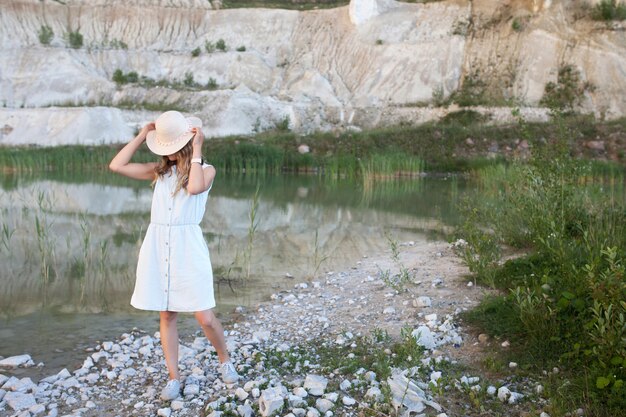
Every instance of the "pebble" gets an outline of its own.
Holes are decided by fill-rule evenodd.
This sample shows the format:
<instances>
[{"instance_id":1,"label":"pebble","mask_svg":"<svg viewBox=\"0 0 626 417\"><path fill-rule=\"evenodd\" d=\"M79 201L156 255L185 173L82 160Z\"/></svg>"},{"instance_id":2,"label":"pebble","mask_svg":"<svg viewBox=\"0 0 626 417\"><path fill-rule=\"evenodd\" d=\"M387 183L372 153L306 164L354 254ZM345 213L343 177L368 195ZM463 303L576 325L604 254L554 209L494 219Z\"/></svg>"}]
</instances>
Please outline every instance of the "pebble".
<instances>
[{"instance_id":1,"label":"pebble","mask_svg":"<svg viewBox=\"0 0 626 417\"><path fill-rule=\"evenodd\" d=\"M31 356L27 354L13 356L0 360L0 368L4 368L11 369L19 367L23 367L34 366L34 362L32 360Z\"/></svg>"},{"instance_id":2,"label":"pebble","mask_svg":"<svg viewBox=\"0 0 626 417\"><path fill-rule=\"evenodd\" d=\"M170 417L172 410L169 408L161 408L157 410L157 416L162 417Z\"/></svg>"}]
</instances>

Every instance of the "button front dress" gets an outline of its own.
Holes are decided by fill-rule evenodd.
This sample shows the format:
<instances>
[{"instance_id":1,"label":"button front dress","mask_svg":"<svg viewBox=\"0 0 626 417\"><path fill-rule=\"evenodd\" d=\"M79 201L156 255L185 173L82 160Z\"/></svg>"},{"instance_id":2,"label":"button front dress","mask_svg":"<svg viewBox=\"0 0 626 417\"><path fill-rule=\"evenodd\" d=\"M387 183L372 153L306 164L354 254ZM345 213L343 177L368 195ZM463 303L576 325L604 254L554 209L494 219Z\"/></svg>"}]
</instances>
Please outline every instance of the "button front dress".
<instances>
[{"instance_id":1,"label":"button front dress","mask_svg":"<svg viewBox=\"0 0 626 417\"><path fill-rule=\"evenodd\" d=\"M203 217L210 189L197 195L190 195L183 188L173 195L177 183L176 166L170 172L158 178L155 185L151 210L151 221L140 249L135 287L130 304L137 309L157 311L188 312L201 311L215 307L212 268L208 248L199 225ZM203 169L209 166L205 164Z\"/></svg>"}]
</instances>

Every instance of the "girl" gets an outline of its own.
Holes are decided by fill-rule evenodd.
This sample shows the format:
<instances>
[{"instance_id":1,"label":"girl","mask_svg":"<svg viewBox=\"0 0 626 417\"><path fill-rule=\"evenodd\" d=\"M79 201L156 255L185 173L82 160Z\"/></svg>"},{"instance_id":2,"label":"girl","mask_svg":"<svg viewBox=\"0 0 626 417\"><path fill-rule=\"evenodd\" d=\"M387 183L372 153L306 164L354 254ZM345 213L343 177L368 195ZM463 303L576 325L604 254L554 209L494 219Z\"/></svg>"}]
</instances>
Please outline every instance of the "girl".
<instances>
[{"instance_id":1,"label":"girl","mask_svg":"<svg viewBox=\"0 0 626 417\"><path fill-rule=\"evenodd\" d=\"M203 162L201 150L204 138L201 128L202 122L196 117L185 118L180 112L168 111L159 116L156 122L147 124L112 160L109 166L112 171L133 178L153 181L154 189L151 212L151 222L147 230L139 255L135 288L130 302L136 309L160 311L160 329L161 341L170 380L160 393L163 400L171 400L177 398L180 392L180 377L178 369L178 334L176 321L178 312L193 312L208 339L216 349L220 364L219 369L224 383L235 383L239 377L231 361L225 344L223 328L211 309L215 306L212 271L208 250L199 224L203 217L208 196L216 171L214 167ZM144 141L152 152L162 157L159 163L130 163L131 158Z\"/></svg>"}]
</instances>

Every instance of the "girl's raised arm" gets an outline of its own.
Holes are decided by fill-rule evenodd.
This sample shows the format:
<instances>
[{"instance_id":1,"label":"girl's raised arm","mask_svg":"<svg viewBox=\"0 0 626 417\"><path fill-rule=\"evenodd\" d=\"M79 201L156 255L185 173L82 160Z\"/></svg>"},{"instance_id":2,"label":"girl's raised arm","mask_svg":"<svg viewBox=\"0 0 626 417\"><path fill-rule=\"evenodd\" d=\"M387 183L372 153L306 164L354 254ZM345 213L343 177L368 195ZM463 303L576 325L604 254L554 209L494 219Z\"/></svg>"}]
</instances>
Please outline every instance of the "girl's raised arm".
<instances>
[{"instance_id":1,"label":"girl's raised arm","mask_svg":"<svg viewBox=\"0 0 626 417\"><path fill-rule=\"evenodd\" d=\"M158 164L156 162L146 163L131 163L130 161L133 155L146 139L148 132L155 129L155 124L152 122L144 126L137 136L124 146L112 160L109 165L109 169L112 171L131 178L143 180L154 180L155 170Z\"/></svg>"}]
</instances>

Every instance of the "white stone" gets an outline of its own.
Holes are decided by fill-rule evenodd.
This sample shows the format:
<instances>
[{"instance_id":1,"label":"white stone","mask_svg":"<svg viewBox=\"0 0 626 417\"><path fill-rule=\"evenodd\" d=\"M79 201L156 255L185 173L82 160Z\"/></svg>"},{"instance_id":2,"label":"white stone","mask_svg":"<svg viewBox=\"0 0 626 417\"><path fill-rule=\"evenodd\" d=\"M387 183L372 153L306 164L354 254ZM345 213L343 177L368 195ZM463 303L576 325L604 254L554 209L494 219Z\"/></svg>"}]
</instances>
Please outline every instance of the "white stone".
<instances>
[{"instance_id":1,"label":"white stone","mask_svg":"<svg viewBox=\"0 0 626 417\"><path fill-rule=\"evenodd\" d=\"M545 412L541 412L541 413L539 417L550 417L550 415L549 414Z\"/></svg>"},{"instance_id":2,"label":"white stone","mask_svg":"<svg viewBox=\"0 0 626 417\"><path fill-rule=\"evenodd\" d=\"M311 407L307 409L306 417L320 417L320 414L318 410L314 408Z\"/></svg>"},{"instance_id":3,"label":"white stone","mask_svg":"<svg viewBox=\"0 0 626 417\"><path fill-rule=\"evenodd\" d=\"M374 386L369 388L365 395L365 398L370 399L376 402L381 402L384 398L384 397L380 389L379 388Z\"/></svg>"},{"instance_id":4,"label":"white stone","mask_svg":"<svg viewBox=\"0 0 626 417\"><path fill-rule=\"evenodd\" d=\"M170 417L172 411L169 407L167 408L161 408L157 410L157 416L162 417Z\"/></svg>"},{"instance_id":5,"label":"white stone","mask_svg":"<svg viewBox=\"0 0 626 417\"><path fill-rule=\"evenodd\" d=\"M20 411L32 407L36 405L35 397L31 394L27 394L19 392L7 392L3 399L14 411Z\"/></svg>"},{"instance_id":6,"label":"white stone","mask_svg":"<svg viewBox=\"0 0 626 417\"><path fill-rule=\"evenodd\" d=\"M342 399L342 403L347 406L351 406L355 404L356 402L356 400L351 397L347 396L343 396Z\"/></svg>"},{"instance_id":7,"label":"white stone","mask_svg":"<svg viewBox=\"0 0 626 417\"><path fill-rule=\"evenodd\" d=\"M183 391L183 394L185 397L190 396L195 396L199 394L200 390L200 389L199 385L195 384L186 384Z\"/></svg>"},{"instance_id":8,"label":"white stone","mask_svg":"<svg viewBox=\"0 0 626 417\"><path fill-rule=\"evenodd\" d=\"M241 401L243 401L247 399L249 395L245 390L240 387L238 387L235 392L235 396Z\"/></svg>"},{"instance_id":9,"label":"white stone","mask_svg":"<svg viewBox=\"0 0 626 417\"><path fill-rule=\"evenodd\" d=\"M331 401L327 399L322 398L318 398L316 401L316 408L322 413L326 413L326 411L330 410L334 405L335 404Z\"/></svg>"},{"instance_id":10,"label":"white stone","mask_svg":"<svg viewBox=\"0 0 626 417\"><path fill-rule=\"evenodd\" d=\"M427 349L431 350L435 348L436 346L435 340L430 330L427 326L420 326L412 332L413 337L415 337L419 345Z\"/></svg>"},{"instance_id":11,"label":"white stone","mask_svg":"<svg viewBox=\"0 0 626 417\"><path fill-rule=\"evenodd\" d=\"M31 355L26 354L22 354L24 355L19 355L10 357L0 360L0 368L6 368L10 369L19 367L27 364L32 361Z\"/></svg>"},{"instance_id":12,"label":"white stone","mask_svg":"<svg viewBox=\"0 0 626 417\"><path fill-rule=\"evenodd\" d=\"M349 389L352 385L350 381L348 380L344 380L340 383L339 388L343 391L345 391Z\"/></svg>"},{"instance_id":13,"label":"white stone","mask_svg":"<svg viewBox=\"0 0 626 417\"><path fill-rule=\"evenodd\" d=\"M28 411L34 416L36 416L45 413L46 409L46 407L42 404L37 404L31 407L30 407Z\"/></svg>"},{"instance_id":14,"label":"white stone","mask_svg":"<svg viewBox=\"0 0 626 417\"><path fill-rule=\"evenodd\" d=\"M293 394L302 398L306 398L308 395L308 394L307 390L302 387L295 387L292 392L293 392Z\"/></svg>"},{"instance_id":15,"label":"white stone","mask_svg":"<svg viewBox=\"0 0 626 417\"><path fill-rule=\"evenodd\" d=\"M497 392L497 398L502 402L504 402L508 400L511 395L511 392L507 387L503 386L504 387L500 387Z\"/></svg>"},{"instance_id":16,"label":"white stone","mask_svg":"<svg viewBox=\"0 0 626 417\"><path fill-rule=\"evenodd\" d=\"M496 395L497 390L496 387L492 386L489 386L486 391L488 395L492 396Z\"/></svg>"},{"instance_id":17,"label":"white stone","mask_svg":"<svg viewBox=\"0 0 626 417\"><path fill-rule=\"evenodd\" d=\"M281 411L284 405L283 390L279 387L274 387L263 390L259 398L259 411L263 417L267 417L275 414Z\"/></svg>"},{"instance_id":18,"label":"white stone","mask_svg":"<svg viewBox=\"0 0 626 417\"><path fill-rule=\"evenodd\" d=\"M310 394L315 396L319 396L323 395L327 385L329 381L325 377L313 374L309 374L306 378L304 383L304 387L308 392Z\"/></svg>"},{"instance_id":19,"label":"white stone","mask_svg":"<svg viewBox=\"0 0 626 417\"><path fill-rule=\"evenodd\" d=\"M384 314L388 315L393 314L397 313L396 312L395 308L391 306L384 308L383 313Z\"/></svg>"},{"instance_id":20,"label":"white stone","mask_svg":"<svg viewBox=\"0 0 626 417\"><path fill-rule=\"evenodd\" d=\"M175 400L170 403L170 406L173 411L177 411L183 409L184 407L184 402L179 400Z\"/></svg>"},{"instance_id":21,"label":"white stone","mask_svg":"<svg viewBox=\"0 0 626 417\"><path fill-rule=\"evenodd\" d=\"M308 403L301 397L296 395L290 394L288 396L288 402L291 408L305 407Z\"/></svg>"},{"instance_id":22,"label":"white stone","mask_svg":"<svg viewBox=\"0 0 626 417\"><path fill-rule=\"evenodd\" d=\"M510 362L509 364L509 368L512 369L514 369L518 367L518 364L515 362Z\"/></svg>"},{"instance_id":23,"label":"white stone","mask_svg":"<svg viewBox=\"0 0 626 417\"><path fill-rule=\"evenodd\" d=\"M520 393L515 392L511 392L509 397L508 399L508 403L512 405L515 404L524 397L524 395Z\"/></svg>"}]
</instances>

